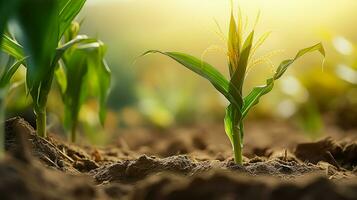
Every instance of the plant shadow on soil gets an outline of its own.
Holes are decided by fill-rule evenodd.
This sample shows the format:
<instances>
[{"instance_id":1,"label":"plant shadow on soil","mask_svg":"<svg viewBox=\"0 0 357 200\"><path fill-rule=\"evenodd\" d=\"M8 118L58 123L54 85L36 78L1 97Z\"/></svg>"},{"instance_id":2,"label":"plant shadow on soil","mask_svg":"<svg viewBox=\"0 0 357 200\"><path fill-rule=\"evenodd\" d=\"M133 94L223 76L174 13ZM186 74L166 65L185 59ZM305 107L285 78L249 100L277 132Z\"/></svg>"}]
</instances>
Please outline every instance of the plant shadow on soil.
<instances>
[{"instance_id":1,"label":"plant shadow on soil","mask_svg":"<svg viewBox=\"0 0 357 200\"><path fill-rule=\"evenodd\" d=\"M85 200L98 199L244 199L278 200L283 199L357 199L357 142L337 142L329 138L312 143L305 142L297 143L300 139L295 138L287 139L286 149L279 146L279 142L274 142L274 148L280 148L280 151L267 146L272 144L254 144L255 137L246 140L253 145L247 145L245 161L243 166L236 165L230 156L230 150L227 144L221 146L217 134L205 135L201 132L215 132L215 130L200 130L196 132L181 130L185 134L178 134L167 136L158 135L153 133L146 137L141 134L126 134L118 142L116 147L97 149L90 147L82 147L67 143L53 137L43 138L37 137L34 130L27 122L20 118L14 118L6 121L6 147L8 154L6 158L0 162L0 199L34 199L81 199Z\"/></svg>"}]
</instances>

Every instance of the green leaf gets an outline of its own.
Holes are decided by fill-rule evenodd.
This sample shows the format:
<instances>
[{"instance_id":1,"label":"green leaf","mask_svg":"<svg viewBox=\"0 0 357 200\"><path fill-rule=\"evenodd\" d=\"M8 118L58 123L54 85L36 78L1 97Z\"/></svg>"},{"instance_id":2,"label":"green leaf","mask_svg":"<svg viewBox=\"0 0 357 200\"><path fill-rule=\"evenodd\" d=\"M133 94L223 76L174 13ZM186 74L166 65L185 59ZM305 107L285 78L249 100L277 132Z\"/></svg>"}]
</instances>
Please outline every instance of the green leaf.
<instances>
[{"instance_id":1,"label":"green leaf","mask_svg":"<svg viewBox=\"0 0 357 200\"><path fill-rule=\"evenodd\" d=\"M98 76L98 86L97 84L98 89L97 90L99 94L99 118L102 125L104 125L104 124L106 117L106 111L107 113L106 107L107 109L106 105L109 94L111 82L111 72L107 63L103 58L100 62L100 64L96 70L95 71L97 72Z\"/></svg>"},{"instance_id":2,"label":"green leaf","mask_svg":"<svg viewBox=\"0 0 357 200\"><path fill-rule=\"evenodd\" d=\"M235 141L233 141L234 137L235 137L234 134L238 134L239 132L239 141L242 143L239 145L243 146L244 130L244 125L242 119L241 114L238 109L236 109L233 105L229 105L226 109L226 112L224 120L225 127L225 131L230 140L233 146Z\"/></svg>"},{"instance_id":3,"label":"green leaf","mask_svg":"<svg viewBox=\"0 0 357 200\"><path fill-rule=\"evenodd\" d=\"M274 74L274 79L279 79L285 72L289 66L290 65L298 59L307 53L315 51L321 52L320 53L325 59L325 52L324 48L321 43L319 43L317 44L312 46L304 49L300 50L295 57L295 58L288 60L283 61L279 66L275 75Z\"/></svg>"},{"instance_id":4,"label":"green leaf","mask_svg":"<svg viewBox=\"0 0 357 200\"><path fill-rule=\"evenodd\" d=\"M84 5L86 1L87 0L60 0L60 5L59 3L60 9L59 20L60 22L59 27L59 35L61 38L67 29L71 24L74 19L79 13Z\"/></svg>"},{"instance_id":5,"label":"green leaf","mask_svg":"<svg viewBox=\"0 0 357 200\"><path fill-rule=\"evenodd\" d=\"M237 30L237 27L235 19L233 13L233 11L231 11L231 16L229 28L228 43L228 50L229 62L229 69L230 75L234 75L233 74L237 67L238 63L239 55L240 51L241 39L240 35Z\"/></svg>"},{"instance_id":6,"label":"green leaf","mask_svg":"<svg viewBox=\"0 0 357 200\"><path fill-rule=\"evenodd\" d=\"M67 81L68 83L65 71L63 66L60 62L58 65L58 66L55 71L55 77L58 84L60 88L61 92L61 93L65 93L65 92L67 88Z\"/></svg>"},{"instance_id":7,"label":"green leaf","mask_svg":"<svg viewBox=\"0 0 357 200\"><path fill-rule=\"evenodd\" d=\"M63 97L64 98L65 112L64 124L67 129L71 129L73 125L77 123L80 107L82 103L81 99L84 93L82 89L84 78L87 73L87 65L86 54L82 51L74 50L71 54L68 59L67 58L65 62L66 70L66 80L72 80L67 82L67 86Z\"/></svg>"},{"instance_id":8,"label":"green leaf","mask_svg":"<svg viewBox=\"0 0 357 200\"><path fill-rule=\"evenodd\" d=\"M85 35L79 35L73 34L75 35L70 35L72 36L68 38L66 38L70 40L56 49L56 54L52 64L52 66L57 66L55 72L55 74L56 80L61 90L62 95L66 92L67 86L67 80L66 73L64 67L59 61L66 53L66 52L71 50L71 48L82 43L85 43L96 42L96 40L91 38L87 38L89 37ZM71 31L71 27L69 27L67 31Z\"/></svg>"},{"instance_id":9,"label":"green leaf","mask_svg":"<svg viewBox=\"0 0 357 200\"><path fill-rule=\"evenodd\" d=\"M250 55L250 53L252 46L254 35L254 31L252 31L247 38L244 43L241 54L239 58L237 69L235 71L231 79L231 83L238 88L239 91L241 96L242 96L242 91L243 85L245 78L246 71L248 62Z\"/></svg>"},{"instance_id":10,"label":"green leaf","mask_svg":"<svg viewBox=\"0 0 357 200\"><path fill-rule=\"evenodd\" d=\"M56 53L54 58L52 62L52 66L55 66L57 63L61 58L67 50L68 50L75 45L77 45L83 43L87 43L94 42L97 40L90 38L89 38L85 35L78 35L73 39L66 43L56 49Z\"/></svg>"},{"instance_id":11,"label":"green leaf","mask_svg":"<svg viewBox=\"0 0 357 200\"><path fill-rule=\"evenodd\" d=\"M95 96L98 97L99 103L99 118L102 125L104 125L106 114L106 104L109 93L110 86L111 82L111 72L104 58L106 51L106 46L102 42L98 41L99 42L91 43L82 47L86 49L88 55L88 81L89 85L93 91Z\"/></svg>"},{"instance_id":12,"label":"green leaf","mask_svg":"<svg viewBox=\"0 0 357 200\"><path fill-rule=\"evenodd\" d=\"M5 87L9 84L11 79L17 70L22 64L24 60L24 59L16 61L13 65L11 65L6 67L2 74L0 78L0 87L1 89Z\"/></svg>"},{"instance_id":13,"label":"green leaf","mask_svg":"<svg viewBox=\"0 0 357 200\"><path fill-rule=\"evenodd\" d=\"M52 67L56 67L55 73L55 75L59 84L60 88L64 91L66 87L67 83L66 76L65 78L63 69L64 70L62 66L57 67L56 68L58 62L65 52L72 47L77 44L85 42L85 43L97 41L95 39L89 38L84 35L80 35L78 36L72 40L62 45L56 49L56 53L55 57L52 62ZM3 42L1 45L1 49L6 53L10 55L16 59L16 60L21 61L24 66L26 66L24 61L25 59L24 53L23 51L23 47L14 40L12 39L7 35L3 35Z\"/></svg>"},{"instance_id":14,"label":"green leaf","mask_svg":"<svg viewBox=\"0 0 357 200\"><path fill-rule=\"evenodd\" d=\"M97 97L99 100L99 112L100 123L104 124L106 112L106 103L109 91L111 79L111 73L104 59L106 49L103 43L99 41L91 42L87 42L92 40L86 40L72 47L71 50L66 53L63 59L65 64L66 79L68 80L66 89L63 95L65 107L65 127L68 129L76 125L78 121L78 114L83 103L88 97L93 96Z\"/></svg>"},{"instance_id":15,"label":"green leaf","mask_svg":"<svg viewBox=\"0 0 357 200\"><path fill-rule=\"evenodd\" d=\"M235 161L241 164L242 160L242 154L241 154L243 146L243 138L244 132L243 128L243 123L241 120L241 114L239 110L237 109L231 104L226 109L226 114L224 119L225 131L231 143L234 153Z\"/></svg>"},{"instance_id":16,"label":"green leaf","mask_svg":"<svg viewBox=\"0 0 357 200\"><path fill-rule=\"evenodd\" d=\"M325 59L325 52L324 48L321 43L316 44L316 45L300 50L293 59L284 60L279 66L276 71L273 77L268 79L267 78L266 85L255 87L244 99L244 105L242 110L242 114L243 118L247 115L250 109L254 106L259 103L260 98L264 95L268 93L273 89L274 85L274 81L278 79L285 73L289 66L295 62L298 59L304 55L311 52L318 51Z\"/></svg>"},{"instance_id":17,"label":"green leaf","mask_svg":"<svg viewBox=\"0 0 357 200\"><path fill-rule=\"evenodd\" d=\"M224 120L225 130L226 133L232 145L233 145L234 140L233 139L234 129L236 121L235 118L236 114L232 105L230 105L226 108L226 112Z\"/></svg>"},{"instance_id":18,"label":"green leaf","mask_svg":"<svg viewBox=\"0 0 357 200\"><path fill-rule=\"evenodd\" d=\"M35 111L44 110L47 102L47 97L50 90L54 72L54 68L51 67L52 61L55 55L55 51L59 40L58 29L58 14L59 16L58 0L28 0L21 3L16 19L22 33L18 37L21 44L23 44L25 55L29 56L27 64L26 81L28 89L33 99Z\"/></svg>"},{"instance_id":19,"label":"green leaf","mask_svg":"<svg viewBox=\"0 0 357 200\"><path fill-rule=\"evenodd\" d=\"M1 46L2 51L12 56L18 60L22 60L25 56L24 57L23 47L14 40L7 35L5 33L2 37L2 42L0 48Z\"/></svg>"},{"instance_id":20,"label":"green leaf","mask_svg":"<svg viewBox=\"0 0 357 200\"><path fill-rule=\"evenodd\" d=\"M227 98L227 100L237 107L237 108L241 108L243 104L241 100L243 98L239 94L238 89L234 85L230 84L222 74L212 66L209 64L194 57L187 54L175 52L164 52L154 50L144 53L143 56L152 53L159 53L167 56L173 59L187 68L192 71L204 78L210 81L213 86L223 95Z\"/></svg>"}]
</instances>

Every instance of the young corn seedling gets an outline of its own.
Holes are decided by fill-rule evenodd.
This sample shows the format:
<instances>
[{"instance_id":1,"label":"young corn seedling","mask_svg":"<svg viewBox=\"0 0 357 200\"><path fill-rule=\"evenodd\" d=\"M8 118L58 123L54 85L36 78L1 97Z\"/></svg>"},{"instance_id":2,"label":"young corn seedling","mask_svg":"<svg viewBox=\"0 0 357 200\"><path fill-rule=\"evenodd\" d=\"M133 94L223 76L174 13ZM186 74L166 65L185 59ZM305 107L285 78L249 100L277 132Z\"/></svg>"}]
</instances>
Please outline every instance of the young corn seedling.
<instances>
[{"instance_id":1,"label":"young corn seedling","mask_svg":"<svg viewBox=\"0 0 357 200\"><path fill-rule=\"evenodd\" d=\"M91 41L82 42L73 46L64 53L60 66L56 72L56 76L60 87L65 109L64 122L65 128L71 132L70 137L72 142L75 142L76 138L76 130L78 122L78 117L81 106L85 100L91 96L98 97L99 103L99 118L102 125L104 124L106 109L106 101L110 85L111 73L104 59L106 48L102 42L93 38ZM66 41L71 41L77 37L78 37L79 23L73 23L66 33L64 39Z\"/></svg>"},{"instance_id":2,"label":"young corn seedling","mask_svg":"<svg viewBox=\"0 0 357 200\"><path fill-rule=\"evenodd\" d=\"M67 110L74 114L66 114L71 116L71 120L76 124L80 104L84 99L85 95L77 89L77 95L72 90L72 86L87 85L80 82L83 76L87 76L86 71L74 69L74 60L70 65L71 55L78 57L74 52L86 46L86 53L81 54L82 57L89 57L85 63L80 65L92 65L91 69L96 64L95 59L103 58L104 54L103 46L100 42L83 35L77 35L66 40L64 35L71 26L73 20L80 11L86 0L19 0L20 2L15 16L17 28L17 33L20 43L12 39L7 34L3 35L3 42L1 47L4 52L14 57L18 60L23 60L26 54L28 58L24 64L27 69L26 76L26 82L28 91L32 98L36 119L37 134L42 137L46 137L46 108L47 100L55 73L58 81L65 96L64 99ZM100 93L101 109L100 113L101 121L104 121L105 111L102 107L104 107L109 86L108 81L111 74L106 66L106 74L97 72L96 77L102 75L106 78L96 78L101 83L95 83L99 86L95 89ZM93 58L93 48L90 50L89 46L96 46L100 45L94 49L100 51L100 55ZM59 75L65 70L67 70L67 74L63 76ZM63 66L60 61L69 62ZM68 109L69 106L73 106L73 109ZM79 97L73 97L80 95Z\"/></svg>"},{"instance_id":3,"label":"young corn seedling","mask_svg":"<svg viewBox=\"0 0 357 200\"><path fill-rule=\"evenodd\" d=\"M228 64L230 79L228 80L217 70L211 65L193 56L184 53L174 52L165 52L154 50L149 51L143 54L159 53L169 57L181 64L185 67L211 82L211 83L220 93L226 97L230 104L226 109L226 115L224 120L225 130L228 137L232 145L234 155L234 159L237 164L242 164L242 154L244 134L244 120L251 108L257 104L262 96L270 92L274 86L274 82L282 76L291 64L307 53L317 51L325 57L325 52L321 43L309 47L301 50L293 58L282 61L271 78L267 79L265 85L254 87L250 93L244 97L243 94L243 85L249 69L255 63L253 59L255 52L264 42L268 34L264 34L255 42L253 42L255 32L252 30L244 40L243 37L243 25L240 16L236 21L232 10L229 28L228 39Z\"/></svg>"}]
</instances>

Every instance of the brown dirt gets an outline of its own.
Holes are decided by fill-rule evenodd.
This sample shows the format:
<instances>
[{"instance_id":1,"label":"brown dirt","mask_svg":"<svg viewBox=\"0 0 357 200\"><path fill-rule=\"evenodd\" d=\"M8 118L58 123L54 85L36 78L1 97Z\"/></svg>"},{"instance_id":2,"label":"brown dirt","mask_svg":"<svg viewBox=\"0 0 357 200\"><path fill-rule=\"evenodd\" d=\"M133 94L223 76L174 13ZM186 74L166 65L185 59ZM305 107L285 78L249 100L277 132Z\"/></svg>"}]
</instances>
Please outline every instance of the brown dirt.
<instances>
[{"instance_id":1,"label":"brown dirt","mask_svg":"<svg viewBox=\"0 0 357 200\"><path fill-rule=\"evenodd\" d=\"M195 131L184 129L175 129L173 133L165 134L150 132L138 131L120 136L116 146L104 148L81 147L61 141L52 137L44 138L37 137L32 127L19 117L6 121L6 147L9 153L7 158L0 163L0 199L141 199L294 199L357 199L357 143L352 141L337 142L330 138L324 139L317 142L309 142L298 134L294 134L294 130L284 126L278 128L266 129L267 125L263 123L247 128L251 134L247 139L246 151L243 166L236 165L232 160L229 144L224 136L220 127L195 128ZM269 131L270 137L261 136ZM284 141L277 140L284 134ZM288 130L292 136L285 136ZM274 124L267 127L277 127Z\"/></svg>"}]
</instances>

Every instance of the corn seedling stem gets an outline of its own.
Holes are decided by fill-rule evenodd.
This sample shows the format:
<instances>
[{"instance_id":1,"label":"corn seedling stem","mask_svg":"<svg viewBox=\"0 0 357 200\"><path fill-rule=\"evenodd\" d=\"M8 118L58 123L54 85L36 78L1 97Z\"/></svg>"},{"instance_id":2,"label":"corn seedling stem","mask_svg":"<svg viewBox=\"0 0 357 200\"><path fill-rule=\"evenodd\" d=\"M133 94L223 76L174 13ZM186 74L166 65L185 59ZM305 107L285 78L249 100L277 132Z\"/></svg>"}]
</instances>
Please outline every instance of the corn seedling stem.
<instances>
[{"instance_id":1,"label":"corn seedling stem","mask_svg":"<svg viewBox=\"0 0 357 200\"><path fill-rule=\"evenodd\" d=\"M41 112L36 112L36 122L37 134L41 137L45 137L47 136L46 131L46 111L39 111Z\"/></svg>"},{"instance_id":2,"label":"corn seedling stem","mask_svg":"<svg viewBox=\"0 0 357 200\"><path fill-rule=\"evenodd\" d=\"M74 121L71 129L71 142L74 142L72 143L76 142L76 131L77 123L75 122Z\"/></svg>"},{"instance_id":3,"label":"corn seedling stem","mask_svg":"<svg viewBox=\"0 0 357 200\"><path fill-rule=\"evenodd\" d=\"M232 135L233 140L232 145L233 145L234 159L235 163L242 165L243 164L242 153L242 147L241 143L242 143L240 135L240 129L238 128L234 128L233 135Z\"/></svg>"}]
</instances>

